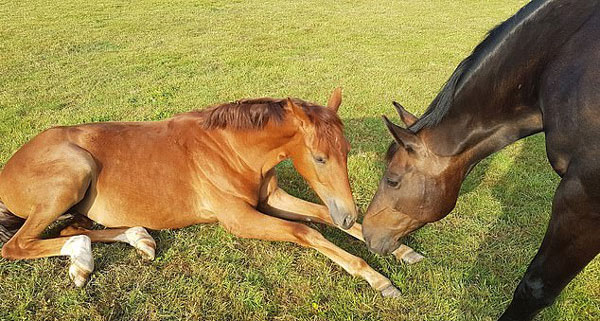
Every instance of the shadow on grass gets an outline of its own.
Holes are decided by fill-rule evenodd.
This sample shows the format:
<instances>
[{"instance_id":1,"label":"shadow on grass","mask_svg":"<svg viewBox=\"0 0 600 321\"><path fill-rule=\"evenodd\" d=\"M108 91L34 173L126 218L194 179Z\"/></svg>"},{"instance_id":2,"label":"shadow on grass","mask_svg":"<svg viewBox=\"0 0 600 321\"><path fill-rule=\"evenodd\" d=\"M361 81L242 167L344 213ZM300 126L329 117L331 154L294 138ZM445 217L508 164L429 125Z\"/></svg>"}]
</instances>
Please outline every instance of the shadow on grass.
<instances>
[{"instance_id":1,"label":"shadow on grass","mask_svg":"<svg viewBox=\"0 0 600 321\"><path fill-rule=\"evenodd\" d=\"M481 304L493 305L498 315L484 317L497 318L506 307L516 286L541 243L550 216L551 196L556 186L556 181L543 166L549 166L546 157L544 136L540 134L524 140L519 155L514 159L512 167L494 185L492 189L493 197L501 204L501 215L497 217L486 232L485 237L476 252L474 263L466 273L464 279L465 286L468 290L460 300L459 306L467 320L480 319ZM465 183L467 189L474 190L473 181L481 181L493 157L489 157L483 168L478 168ZM486 303L476 293L487 293L493 297ZM497 289L478 289L491 286L501 287Z\"/></svg>"}]
</instances>

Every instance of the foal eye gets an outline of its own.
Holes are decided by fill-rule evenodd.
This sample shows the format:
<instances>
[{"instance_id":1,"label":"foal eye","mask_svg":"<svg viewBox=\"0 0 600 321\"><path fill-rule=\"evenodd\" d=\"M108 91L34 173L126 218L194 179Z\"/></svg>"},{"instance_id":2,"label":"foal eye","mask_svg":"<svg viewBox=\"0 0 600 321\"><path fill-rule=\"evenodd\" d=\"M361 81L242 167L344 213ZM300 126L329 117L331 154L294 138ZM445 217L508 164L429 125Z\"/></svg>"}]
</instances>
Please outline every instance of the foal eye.
<instances>
[{"instance_id":1,"label":"foal eye","mask_svg":"<svg viewBox=\"0 0 600 321\"><path fill-rule=\"evenodd\" d=\"M391 178L389 177L387 177L386 180L387 185L393 188L395 188L399 185L399 181Z\"/></svg>"},{"instance_id":2,"label":"foal eye","mask_svg":"<svg viewBox=\"0 0 600 321\"><path fill-rule=\"evenodd\" d=\"M328 160L324 157L322 156L314 156L315 163L316 162L320 164L325 164L327 161Z\"/></svg>"}]
</instances>

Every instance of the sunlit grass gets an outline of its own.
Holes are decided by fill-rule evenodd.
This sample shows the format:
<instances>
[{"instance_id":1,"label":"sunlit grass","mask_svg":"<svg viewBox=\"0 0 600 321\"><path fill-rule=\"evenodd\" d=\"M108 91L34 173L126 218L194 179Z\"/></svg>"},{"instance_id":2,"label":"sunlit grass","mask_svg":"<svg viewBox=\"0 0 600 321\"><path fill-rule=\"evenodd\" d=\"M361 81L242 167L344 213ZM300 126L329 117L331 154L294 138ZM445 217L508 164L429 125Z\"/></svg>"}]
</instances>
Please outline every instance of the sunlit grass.
<instances>
[{"instance_id":1,"label":"sunlit grass","mask_svg":"<svg viewBox=\"0 0 600 321\"><path fill-rule=\"evenodd\" d=\"M353 149L348 163L356 202L364 210L375 191L382 169L381 158L390 140L380 120L381 113L395 117L390 101L395 98L420 115L459 61L483 38L485 32L524 5L525 0L345 1L105 1L64 0L60 1L0 1L0 165L28 139L49 126L111 120L159 120L180 112L220 102L256 96L295 97L325 103L333 87L344 86L344 101L341 111ZM482 162L465 182L456 210L445 220L422 229L406 241L427 256L427 261L412 267L369 253L363 244L334 229L322 227L320 231L337 244L364 259L395 282L405 295L397 300L384 300L364 281L350 276L319 253L290 244L238 239L216 226L199 226L176 231L152 232L158 243L157 261L144 264L132 248L119 244L94 246L96 269L87 287L76 290L67 278L67 259L54 258L19 262L0 261L0 320L105 319L142 320L495 320L511 298L513 290L540 243L548 220L552 197L558 178L546 162L543 136L537 136L518 143ZM569 286L556 305L542 313L540 320L600 320L600 263L596 260ZM292 194L315 201L315 197L288 163L281 166L281 183Z\"/></svg>"}]
</instances>

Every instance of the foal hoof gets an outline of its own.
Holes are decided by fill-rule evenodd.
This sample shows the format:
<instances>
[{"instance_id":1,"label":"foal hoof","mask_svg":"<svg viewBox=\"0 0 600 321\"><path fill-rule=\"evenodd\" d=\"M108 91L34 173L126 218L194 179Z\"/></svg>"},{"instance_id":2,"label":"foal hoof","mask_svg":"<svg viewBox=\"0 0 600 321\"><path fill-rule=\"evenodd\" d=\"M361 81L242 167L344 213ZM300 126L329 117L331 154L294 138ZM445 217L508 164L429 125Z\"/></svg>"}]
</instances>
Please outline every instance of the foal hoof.
<instances>
[{"instance_id":1,"label":"foal hoof","mask_svg":"<svg viewBox=\"0 0 600 321\"><path fill-rule=\"evenodd\" d=\"M383 297L396 298L401 296L401 292L395 286L391 285L389 285L389 286L382 290L381 293Z\"/></svg>"},{"instance_id":2,"label":"foal hoof","mask_svg":"<svg viewBox=\"0 0 600 321\"><path fill-rule=\"evenodd\" d=\"M401 245L400 247L393 252L392 253L397 259L402 261L408 264L413 264L417 263L421 261L425 258L424 256L415 251L411 248L405 245Z\"/></svg>"},{"instance_id":3,"label":"foal hoof","mask_svg":"<svg viewBox=\"0 0 600 321\"><path fill-rule=\"evenodd\" d=\"M86 284L93 269L89 269L89 266L76 261L71 263L69 270L69 277L74 283L76 287L82 287Z\"/></svg>"},{"instance_id":4,"label":"foal hoof","mask_svg":"<svg viewBox=\"0 0 600 321\"><path fill-rule=\"evenodd\" d=\"M146 230L145 228L141 227L134 227L128 229L125 233L129 244L135 248L144 260L154 260L155 256L155 252L156 244L154 240Z\"/></svg>"},{"instance_id":5,"label":"foal hoof","mask_svg":"<svg viewBox=\"0 0 600 321\"><path fill-rule=\"evenodd\" d=\"M91 241L89 237L84 235L77 235L69 238L63 246L60 253L70 257L71 263L69 270L69 277L77 287L81 287L85 285L90 275L94 268L93 258L91 248Z\"/></svg>"},{"instance_id":6,"label":"foal hoof","mask_svg":"<svg viewBox=\"0 0 600 321\"><path fill-rule=\"evenodd\" d=\"M424 260L425 257L422 255L414 251L410 253L407 253L402 259L405 263L410 264L415 264L423 260Z\"/></svg>"}]
</instances>

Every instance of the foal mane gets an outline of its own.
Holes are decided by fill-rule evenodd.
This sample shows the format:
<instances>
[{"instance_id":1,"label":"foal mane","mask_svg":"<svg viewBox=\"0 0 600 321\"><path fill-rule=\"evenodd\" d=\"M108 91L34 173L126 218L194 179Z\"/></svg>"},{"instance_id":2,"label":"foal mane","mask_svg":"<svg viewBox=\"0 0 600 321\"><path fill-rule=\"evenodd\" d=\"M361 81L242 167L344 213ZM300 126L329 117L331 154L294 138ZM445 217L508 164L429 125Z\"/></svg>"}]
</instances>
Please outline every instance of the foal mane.
<instances>
[{"instance_id":1,"label":"foal mane","mask_svg":"<svg viewBox=\"0 0 600 321\"><path fill-rule=\"evenodd\" d=\"M287 99L266 98L242 99L234 102L217 105L193 112L199 116L199 123L203 129L221 129L230 128L240 130L258 130L262 129L271 121L277 124L281 124L289 113L286 111ZM335 111L329 108L294 98L292 101L303 110L310 121L314 124L318 140L339 148L340 147L349 148L346 141L340 143L338 136L343 134L343 123Z\"/></svg>"},{"instance_id":2,"label":"foal mane","mask_svg":"<svg viewBox=\"0 0 600 321\"><path fill-rule=\"evenodd\" d=\"M229 103L215 105L195 112L200 116L200 124L205 129L218 129L231 128L244 130L251 129L262 129L271 120L277 123L281 123L285 117L285 110L283 107L284 100L269 98L259 98L255 99L244 99Z\"/></svg>"},{"instance_id":3,"label":"foal mane","mask_svg":"<svg viewBox=\"0 0 600 321\"><path fill-rule=\"evenodd\" d=\"M547 14L553 10L541 10L550 5L555 4L562 1L548 0L533 0L517 12L517 13L488 32L486 38L479 44L475 48L471 54L460 63L420 119L410 127L410 130L416 133L423 128L437 125L449 112L456 96L467 82L478 72L483 70L489 60L506 46L508 40L519 36L525 25L543 13ZM570 14L568 10L563 14ZM556 28L560 28L560 26L552 26ZM544 48L538 48L542 52Z\"/></svg>"}]
</instances>

